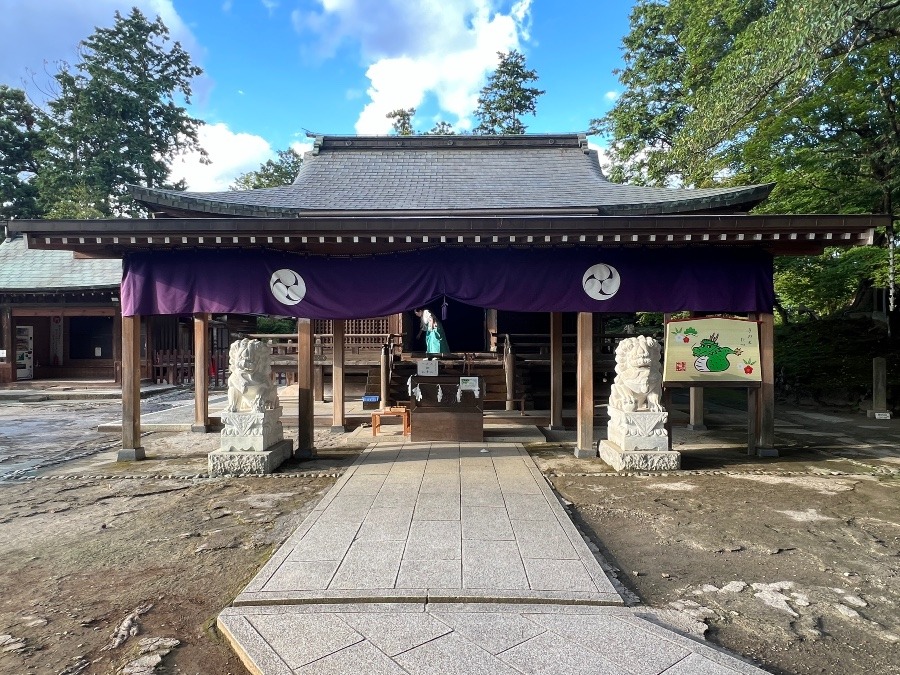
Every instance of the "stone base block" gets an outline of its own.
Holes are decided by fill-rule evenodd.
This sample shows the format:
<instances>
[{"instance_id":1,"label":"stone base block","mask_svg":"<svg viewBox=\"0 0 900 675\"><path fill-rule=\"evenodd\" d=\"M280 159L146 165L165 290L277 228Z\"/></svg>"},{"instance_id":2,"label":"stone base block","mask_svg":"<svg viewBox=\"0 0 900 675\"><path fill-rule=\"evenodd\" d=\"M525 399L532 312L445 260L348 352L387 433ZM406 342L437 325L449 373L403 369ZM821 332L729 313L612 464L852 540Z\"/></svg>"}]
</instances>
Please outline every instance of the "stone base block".
<instances>
[{"instance_id":1,"label":"stone base block","mask_svg":"<svg viewBox=\"0 0 900 675\"><path fill-rule=\"evenodd\" d=\"M667 450L661 451L652 451L638 450L628 451L624 450L614 443L603 439L599 444L599 457L617 471L628 470L653 471L676 470L680 469L680 452Z\"/></svg>"},{"instance_id":2,"label":"stone base block","mask_svg":"<svg viewBox=\"0 0 900 675\"><path fill-rule=\"evenodd\" d=\"M140 461L146 459L145 450L141 446L140 448L128 449L123 448L118 450L117 457L117 461Z\"/></svg>"},{"instance_id":3,"label":"stone base block","mask_svg":"<svg viewBox=\"0 0 900 675\"><path fill-rule=\"evenodd\" d=\"M208 467L210 476L233 475L237 476L254 475L263 475L273 473L281 464L293 455L293 442L287 439L281 441L264 451L235 451L217 450L208 454Z\"/></svg>"},{"instance_id":4,"label":"stone base block","mask_svg":"<svg viewBox=\"0 0 900 675\"><path fill-rule=\"evenodd\" d=\"M581 448L575 447L574 452L574 456L579 459L586 458L595 458L597 455L597 451L595 447L586 448Z\"/></svg>"}]
</instances>

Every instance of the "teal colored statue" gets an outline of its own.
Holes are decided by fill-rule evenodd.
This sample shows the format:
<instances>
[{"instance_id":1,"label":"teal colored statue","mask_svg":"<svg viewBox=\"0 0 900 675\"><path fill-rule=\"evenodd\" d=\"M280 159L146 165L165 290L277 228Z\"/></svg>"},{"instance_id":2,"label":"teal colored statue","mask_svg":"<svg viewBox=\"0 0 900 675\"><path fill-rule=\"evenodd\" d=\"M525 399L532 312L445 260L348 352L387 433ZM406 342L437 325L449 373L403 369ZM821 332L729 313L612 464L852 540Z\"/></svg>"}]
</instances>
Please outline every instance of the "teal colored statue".
<instances>
[{"instance_id":1,"label":"teal colored statue","mask_svg":"<svg viewBox=\"0 0 900 675\"><path fill-rule=\"evenodd\" d=\"M414 312L421 320L419 335L425 334L426 348L426 352L430 354L446 354L450 353L450 348L443 327L437 319L433 312L427 309L419 309Z\"/></svg>"}]
</instances>

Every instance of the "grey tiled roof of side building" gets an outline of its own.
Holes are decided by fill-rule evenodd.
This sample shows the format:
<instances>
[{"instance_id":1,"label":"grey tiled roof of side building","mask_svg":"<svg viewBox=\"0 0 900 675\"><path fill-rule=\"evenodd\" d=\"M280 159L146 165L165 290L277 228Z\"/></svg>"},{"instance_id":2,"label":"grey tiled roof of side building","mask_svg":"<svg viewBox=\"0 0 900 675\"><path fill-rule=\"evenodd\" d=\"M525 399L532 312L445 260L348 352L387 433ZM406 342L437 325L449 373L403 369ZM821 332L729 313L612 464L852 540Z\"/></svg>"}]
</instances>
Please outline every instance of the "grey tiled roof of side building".
<instances>
[{"instance_id":1,"label":"grey tiled roof of side building","mask_svg":"<svg viewBox=\"0 0 900 675\"><path fill-rule=\"evenodd\" d=\"M24 237L14 237L0 240L0 291L17 291L21 292L66 289L81 289L119 287L122 276L122 261L115 259L76 259L72 251L27 249Z\"/></svg>"},{"instance_id":2,"label":"grey tiled roof of side building","mask_svg":"<svg viewBox=\"0 0 900 675\"><path fill-rule=\"evenodd\" d=\"M133 188L135 197L146 204L233 215L298 215L305 211L426 211L595 209L599 215L649 215L725 208L756 203L767 195L772 186L751 186L739 188L675 189L616 184L604 178L596 151L588 150L582 136L564 135L553 145L543 136L519 137L520 144L513 146L475 144L478 137L458 138L453 145L440 146L441 140L455 137L412 137L388 148L386 137L326 137L314 153L308 153L295 181L291 186L244 191L212 192L182 192Z\"/></svg>"}]
</instances>

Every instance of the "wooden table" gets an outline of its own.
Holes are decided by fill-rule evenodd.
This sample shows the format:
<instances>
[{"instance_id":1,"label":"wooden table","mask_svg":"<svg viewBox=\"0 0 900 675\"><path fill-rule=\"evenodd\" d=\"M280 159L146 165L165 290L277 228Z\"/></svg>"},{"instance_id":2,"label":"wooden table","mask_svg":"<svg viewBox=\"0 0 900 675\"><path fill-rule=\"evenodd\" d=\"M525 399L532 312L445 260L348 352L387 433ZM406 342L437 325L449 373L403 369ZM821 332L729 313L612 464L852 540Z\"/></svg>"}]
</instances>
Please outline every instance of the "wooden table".
<instances>
[{"instance_id":1,"label":"wooden table","mask_svg":"<svg viewBox=\"0 0 900 675\"><path fill-rule=\"evenodd\" d=\"M403 425L403 435L406 436L410 435L410 415L408 407L396 406L381 410L376 410L371 413L372 419L372 428L373 436L377 436L381 426L381 421L382 417L400 417Z\"/></svg>"}]
</instances>

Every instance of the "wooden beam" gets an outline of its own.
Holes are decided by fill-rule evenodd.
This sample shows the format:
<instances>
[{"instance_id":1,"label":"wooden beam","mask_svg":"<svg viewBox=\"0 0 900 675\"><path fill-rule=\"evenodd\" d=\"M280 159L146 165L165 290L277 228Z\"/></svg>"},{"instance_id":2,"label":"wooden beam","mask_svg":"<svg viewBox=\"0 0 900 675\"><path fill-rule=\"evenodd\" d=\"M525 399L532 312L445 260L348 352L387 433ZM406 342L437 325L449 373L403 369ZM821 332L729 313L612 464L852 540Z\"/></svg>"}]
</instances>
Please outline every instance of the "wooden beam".
<instances>
[{"instance_id":1,"label":"wooden beam","mask_svg":"<svg viewBox=\"0 0 900 675\"><path fill-rule=\"evenodd\" d=\"M194 401L195 415L191 430L198 433L206 433L209 429L209 375L208 370L210 362L209 327L209 313L195 313L193 318L194 330L194 386L195 394Z\"/></svg>"},{"instance_id":2,"label":"wooden beam","mask_svg":"<svg viewBox=\"0 0 900 675\"><path fill-rule=\"evenodd\" d=\"M298 364L297 378L298 386L298 430L297 447L295 455L297 458L310 459L316 456L314 444L314 374L321 371L321 367L313 367L313 328L311 319L301 319L297 321L298 350L297 354Z\"/></svg>"},{"instance_id":3,"label":"wooden beam","mask_svg":"<svg viewBox=\"0 0 900 675\"><path fill-rule=\"evenodd\" d=\"M774 441L774 382L775 378L774 363L774 315L770 313L759 313L761 372L761 385L759 389L759 404L758 417L759 421L758 452L759 456L779 456Z\"/></svg>"},{"instance_id":4,"label":"wooden beam","mask_svg":"<svg viewBox=\"0 0 900 675\"><path fill-rule=\"evenodd\" d=\"M140 389L140 315L122 317L122 447L118 453L118 461L132 461L145 459L145 453L140 444L141 432Z\"/></svg>"},{"instance_id":5,"label":"wooden beam","mask_svg":"<svg viewBox=\"0 0 900 675\"><path fill-rule=\"evenodd\" d=\"M596 450L593 446L594 403L593 396L593 330L592 313L580 312L577 318L577 435L575 451L575 456L581 458L590 458L596 456Z\"/></svg>"},{"instance_id":6,"label":"wooden beam","mask_svg":"<svg viewBox=\"0 0 900 675\"><path fill-rule=\"evenodd\" d=\"M344 395L344 364L345 342L345 321L341 319L336 319L332 321L333 345L332 384L333 413L332 432L342 432L346 430Z\"/></svg>"},{"instance_id":7,"label":"wooden beam","mask_svg":"<svg viewBox=\"0 0 900 675\"><path fill-rule=\"evenodd\" d=\"M115 316L117 312L116 308L111 306L95 307L67 307L56 305L49 305L42 307L17 307L12 309L13 316L20 317L38 317L61 316L71 317L90 316Z\"/></svg>"},{"instance_id":8,"label":"wooden beam","mask_svg":"<svg viewBox=\"0 0 900 675\"><path fill-rule=\"evenodd\" d=\"M563 317L561 312L554 312L550 313L551 366L550 430L563 429L562 413L563 409L563 352L562 335Z\"/></svg>"}]
</instances>

